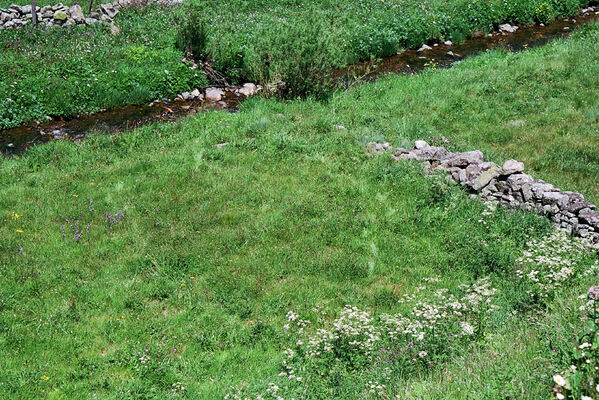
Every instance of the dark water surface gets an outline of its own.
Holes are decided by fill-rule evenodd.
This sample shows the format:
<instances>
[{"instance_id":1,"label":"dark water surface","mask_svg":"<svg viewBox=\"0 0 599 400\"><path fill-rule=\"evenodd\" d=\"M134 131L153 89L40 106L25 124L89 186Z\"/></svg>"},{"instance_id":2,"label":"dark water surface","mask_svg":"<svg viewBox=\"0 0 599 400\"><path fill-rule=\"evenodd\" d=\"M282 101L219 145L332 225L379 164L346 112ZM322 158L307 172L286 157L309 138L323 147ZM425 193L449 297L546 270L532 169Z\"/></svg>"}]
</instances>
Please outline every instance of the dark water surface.
<instances>
[{"instance_id":1,"label":"dark water surface","mask_svg":"<svg viewBox=\"0 0 599 400\"><path fill-rule=\"evenodd\" d=\"M209 109L224 109L235 111L246 97L233 88L225 90L225 95L221 101L213 102L203 100L181 101L166 101L140 106L131 106L89 115L83 115L69 119L59 119L37 124L31 124L0 131L0 154L7 156L18 154L33 145L59 139L81 140L92 132L105 133L119 133L158 120L171 121L192 113ZM387 73L413 73L433 65L441 68L449 66L455 62L490 49L506 49L510 51L520 51L529 48L541 46L553 39L569 36L574 29L595 19L595 11L589 11L585 14L572 18L556 21L545 26L522 26L514 33L495 32L491 35L483 35L469 39L460 44L449 46L441 43L436 45L430 44L433 49L424 51L408 50L394 56L375 61L359 63L334 72L333 77L338 80L350 80L359 77L368 80L373 80L379 75Z\"/></svg>"}]
</instances>

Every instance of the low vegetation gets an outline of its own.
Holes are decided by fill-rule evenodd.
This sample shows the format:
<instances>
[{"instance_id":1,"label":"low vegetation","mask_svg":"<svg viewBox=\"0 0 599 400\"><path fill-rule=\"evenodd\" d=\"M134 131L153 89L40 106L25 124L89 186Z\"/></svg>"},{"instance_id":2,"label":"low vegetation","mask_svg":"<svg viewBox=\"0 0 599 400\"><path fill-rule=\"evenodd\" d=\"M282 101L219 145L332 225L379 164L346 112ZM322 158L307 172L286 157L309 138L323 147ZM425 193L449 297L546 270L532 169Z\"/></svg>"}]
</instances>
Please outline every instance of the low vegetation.
<instances>
[{"instance_id":1,"label":"low vegetation","mask_svg":"<svg viewBox=\"0 0 599 400\"><path fill-rule=\"evenodd\" d=\"M186 49L199 61L209 61L210 68L222 74L232 83L256 82L266 87L279 88L287 96L309 95L326 96L331 92L327 79L332 70L362 60L392 55L404 48L418 46L432 39L461 41L476 31L488 32L502 22L522 23L547 22L562 16L575 14L589 0L456 0L446 1L386 0L382 1L338 0L298 1L294 0L226 1L192 1L184 6L147 5L144 1L119 13L115 20L117 29L106 26L91 26L64 28L0 29L0 129L53 117L68 116L131 104L139 104L163 97L170 97L208 83L201 71L189 69L181 60Z\"/></svg>"},{"instance_id":2,"label":"low vegetation","mask_svg":"<svg viewBox=\"0 0 599 400\"><path fill-rule=\"evenodd\" d=\"M425 398L596 398L596 311L598 260L594 246L554 233L547 220L534 214L490 209L441 177L425 176L417 163L393 161L389 156L367 158L364 147L369 141L386 139L398 147L422 138L454 150L478 148L498 163L512 157L524 161L535 176L583 194L599 203L596 78L599 74L599 25L590 25L570 39L520 54L493 52L465 61L448 70L430 70L415 76L393 76L331 96L327 101L250 99L238 113L208 112L171 124L158 124L115 136L95 136L78 144L62 141L32 148L21 157L0 160L0 274L0 398L95 398L134 399L191 398Z\"/></svg>"},{"instance_id":3,"label":"low vegetation","mask_svg":"<svg viewBox=\"0 0 599 400\"><path fill-rule=\"evenodd\" d=\"M77 26L68 28L28 27L17 29L0 29L0 129L16 126L29 121L43 121L50 116L69 116L132 104L139 104L163 97L171 98L192 87L206 86L207 82L202 70L193 70L180 61L184 55L174 47L175 35L173 28L176 16L168 7L153 6L146 8L129 8L118 15L118 33L112 31L109 25Z\"/></svg>"}]
</instances>

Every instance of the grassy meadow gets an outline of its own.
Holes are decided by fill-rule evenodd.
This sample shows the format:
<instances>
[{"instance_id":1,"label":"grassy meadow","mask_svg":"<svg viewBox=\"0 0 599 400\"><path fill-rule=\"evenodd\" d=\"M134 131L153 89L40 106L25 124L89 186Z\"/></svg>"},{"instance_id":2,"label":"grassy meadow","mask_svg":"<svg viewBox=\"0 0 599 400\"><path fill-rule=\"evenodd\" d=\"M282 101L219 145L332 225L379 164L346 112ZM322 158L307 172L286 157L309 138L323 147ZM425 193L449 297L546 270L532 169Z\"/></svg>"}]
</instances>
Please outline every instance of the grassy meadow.
<instances>
[{"instance_id":1,"label":"grassy meadow","mask_svg":"<svg viewBox=\"0 0 599 400\"><path fill-rule=\"evenodd\" d=\"M174 123L150 125L119 136L94 136L78 145L64 140L32 148L22 156L0 161L0 312L0 398L210 399L236 398L355 399L453 398L458 399L551 399L552 376L570 367L578 337L588 328L578 312L588 287L597 283L597 257L563 239L552 241L549 221L535 215L486 207L440 177L425 176L419 164L365 155L366 142L384 139L399 147L420 138L457 150L480 149L495 163L512 157L525 162L529 173L599 202L599 144L598 127L599 25L594 23L567 40L522 53L489 52L441 71L433 68L415 76L391 76L332 95L326 102L307 100L280 101L256 98L246 101L238 113L205 112ZM514 269L530 266L522 257L531 240L540 240L574 270L565 281L544 287L514 277ZM398 336L376 338L379 327L404 326L401 318L413 318L427 334L424 342ZM468 310L465 322L433 316L423 322L412 315L414 306L446 311L450 303ZM572 398L587 393L573 378ZM541 262L530 268L551 268ZM355 341L344 334L356 331Z\"/></svg>"}]
</instances>

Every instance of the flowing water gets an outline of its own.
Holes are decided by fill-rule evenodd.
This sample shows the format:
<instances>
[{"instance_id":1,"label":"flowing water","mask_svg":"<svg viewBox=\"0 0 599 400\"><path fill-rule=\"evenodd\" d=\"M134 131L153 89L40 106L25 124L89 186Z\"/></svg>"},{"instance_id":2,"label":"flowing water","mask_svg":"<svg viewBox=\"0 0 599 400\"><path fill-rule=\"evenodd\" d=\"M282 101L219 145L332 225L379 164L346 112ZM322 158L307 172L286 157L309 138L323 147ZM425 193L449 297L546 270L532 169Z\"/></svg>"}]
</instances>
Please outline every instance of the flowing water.
<instances>
[{"instance_id":1,"label":"flowing water","mask_svg":"<svg viewBox=\"0 0 599 400\"><path fill-rule=\"evenodd\" d=\"M237 88L226 88L224 97L219 101L213 102L204 100L155 102L145 106L131 106L89 115L83 115L68 119L58 119L38 124L31 124L0 131L0 153L6 156L18 154L32 145L58 139L68 139L79 141L91 133L119 133L157 120L173 121L183 116L203 110L224 109L235 111L246 96L238 93ZM586 13L573 18L555 21L545 26L536 25L519 27L514 33L495 32L490 35L480 35L457 45L431 44L431 49L423 51L408 50L394 56L375 61L363 62L333 72L333 78L341 82L354 80L358 77L367 80L374 80L377 76L387 73L413 73L433 65L439 68L447 67L459 60L492 49L505 49L511 51L519 51L543 45L553 39L568 36L576 28L596 18L595 11L589 10Z\"/></svg>"}]
</instances>

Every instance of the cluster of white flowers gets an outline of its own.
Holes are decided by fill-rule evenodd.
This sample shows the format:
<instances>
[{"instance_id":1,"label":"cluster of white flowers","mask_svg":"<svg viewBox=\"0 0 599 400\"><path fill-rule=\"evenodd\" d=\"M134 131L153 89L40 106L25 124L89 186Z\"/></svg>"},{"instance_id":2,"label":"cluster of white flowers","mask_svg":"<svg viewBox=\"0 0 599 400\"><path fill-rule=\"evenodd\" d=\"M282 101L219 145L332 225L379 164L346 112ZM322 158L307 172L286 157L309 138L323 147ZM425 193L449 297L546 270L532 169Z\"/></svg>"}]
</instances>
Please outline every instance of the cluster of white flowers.
<instances>
[{"instance_id":1,"label":"cluster of white flowers","mask_svg":"<svg viewBox=\"0 0 599 400\"><path fill-rule=\"evenodd\" d=\"M288 323L284 325L284 330L290 330L295 327L297 333L301 334L304 330L304 328L310 324L309 320L300 319L298 314L292 311L289 311L286 316L288 321Z\"/></svg>"},{"instance_id":2,"label":"cluster of white flowers","mask_svg":"<svg viewBox=\"0 0 599 400\"><path fill-rule=\"evenodd\" d=\"M527 249L516 261L517 269L515 273L518 278L529 283L531 287L526 293L532 297L547 298L559 288L563 286L580 272L589 273L589 271L579 271L581 259L591 251L597 249L597 245L586 239L570 237L565 230L555 229L552 233L539 240L533 240L527 243ZM599 269L599 266L593 266L592 269Z\"/></svg>"},{"instance_id":3,"label":"cluster of white flowers","mask_svg":"<svg viewBox=\"0 0 599 400\"><path fill-rule=\"evenodd\" d=\"M231 389L236 391L235 392L225 394L224 400L279 400L285 400L285 398L280 395L280 387L274 383L270 382L266 391L266 395L258 394L254 396L250 397L242 394L242 390L233 388ZM294 398L290 398L289 400L294 400Z\"/></svg>"},{"instance_id":4,"label":"cluster of white flowers","mask_svg":"<svg viewBox=\"0 0 599 400\"><path fill-rule=\"evenodd\" d=\"M172 396L176 397L184 394L184 393L186 389L181 382L177 382L172 384Z\"/></svg>"},{"instance_id":5,"label":"cluster of white flowers","mask_svg":"<svg viewBox=\"0 0 599 400\"><path fill-rule=\"evenodd\" d=\"M461 335L468 336L476 334L474 325L478 325L481 314L495 311L498 307L491 303L498 289L492 288L489 278L482 278L472 285L460 285L459 289L464 290L465 294L460 298L448 293L448 289L439 289L435 291L433 301L418 301L414 306L410 315L406 316L400 314L396 315L389 315L385 314L381 316L386 326L385 330L391 339L405 339L409 341L422 342L425 338L433 336L442 329L455 323L461 328ZM416 295L405 297L400 301L405 302L415 299ZM418 355L423 358L422 351Z\"/></svg>"},{"instance_id":6,"label":"cluster of white flowers","mask_svg":"<svg viewBox=\"0 0 599 400\"><path fill-rule=\"evenodd\" d=\"M373 395L377 397L385 397L386 385L382 384L381 384L377 381L368 381L367 387L368 393L368 394Z\"/></svg>"}]
</instances>

